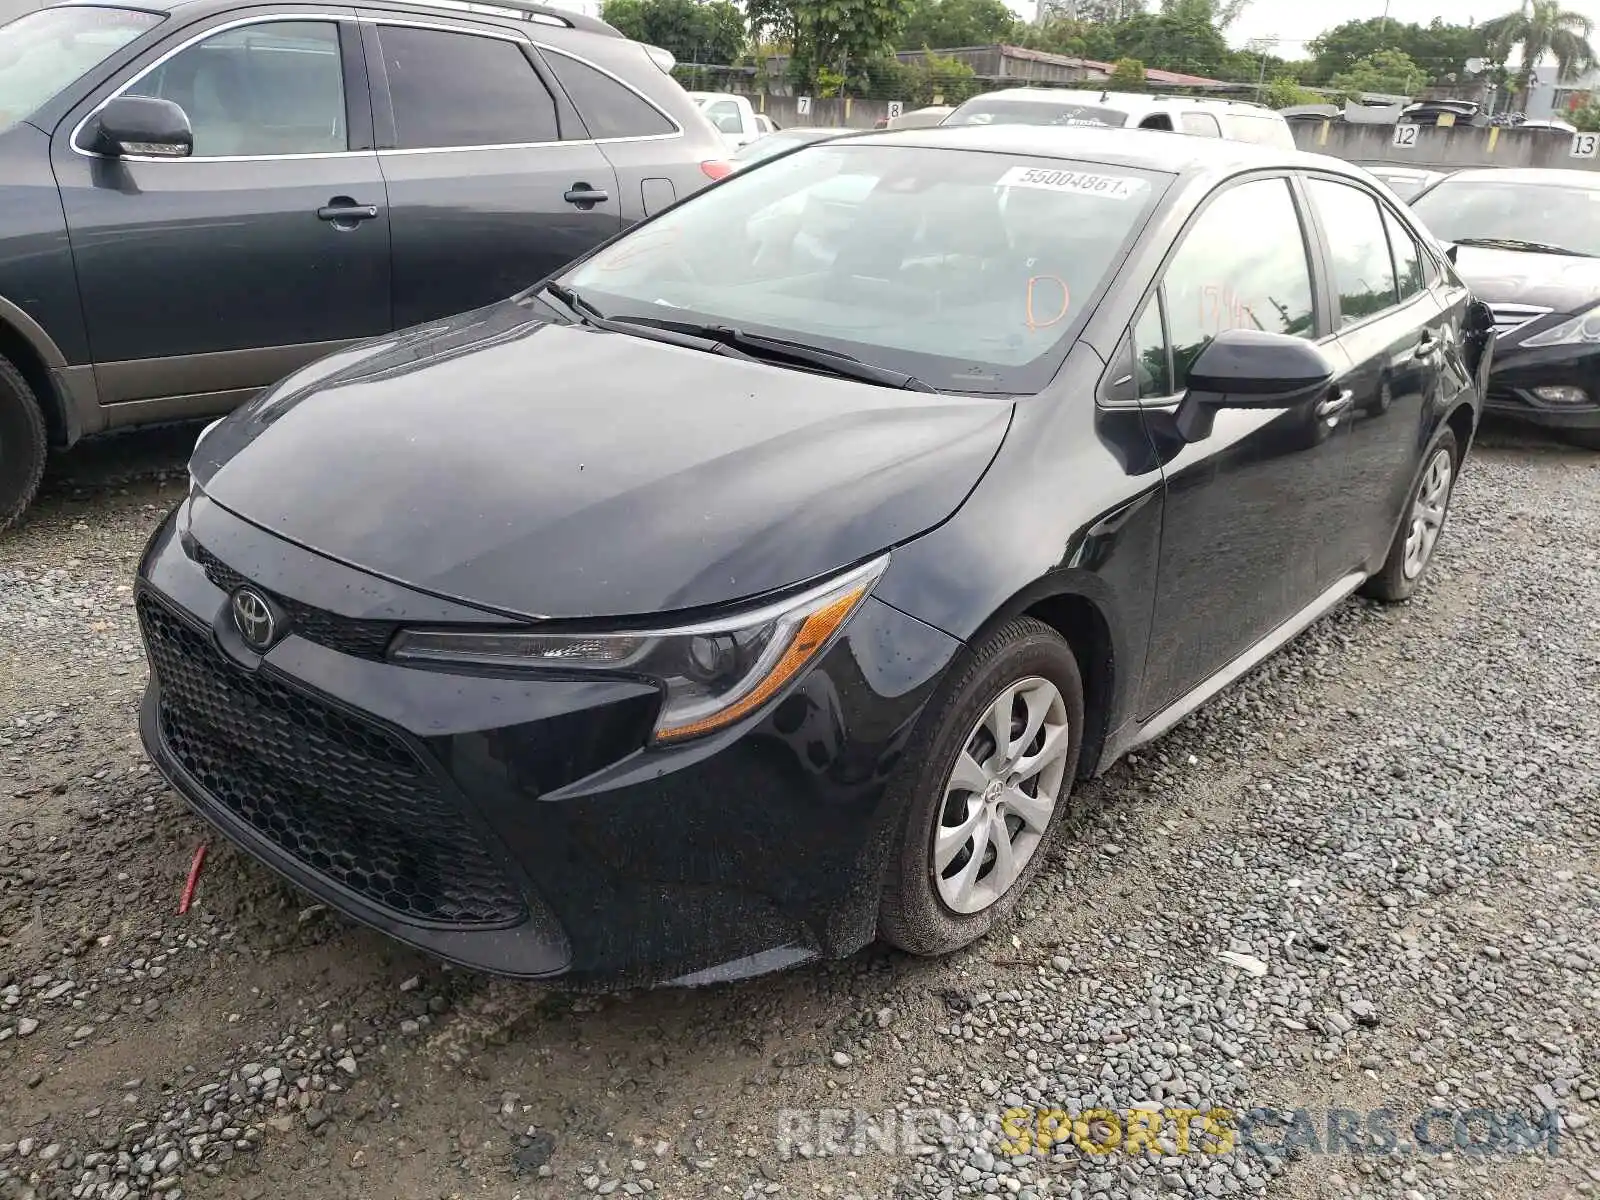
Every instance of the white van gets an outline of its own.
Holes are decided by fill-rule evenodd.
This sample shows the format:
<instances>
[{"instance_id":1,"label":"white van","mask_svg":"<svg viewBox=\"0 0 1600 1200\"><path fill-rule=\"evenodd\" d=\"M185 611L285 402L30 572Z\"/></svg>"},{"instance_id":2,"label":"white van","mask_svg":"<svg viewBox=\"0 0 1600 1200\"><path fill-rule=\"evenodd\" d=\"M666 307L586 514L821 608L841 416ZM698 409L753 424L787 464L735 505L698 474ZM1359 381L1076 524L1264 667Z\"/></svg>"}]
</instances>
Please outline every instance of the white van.
<instances>
[{"instance_id":1,"label":"white van","mask_svg":"<svg viewBox=\"0 0 1600 1200\"><path fill-rule=\"evenodd\" d=\"M1254 102L1171 95L1049 88L1018 88L980 94L960 105L943 120L943 125L1002 124L1066 125L1156 129L1255 143L1291 150L1296 146L1288 122L1276 111Z\"/></svg>"}]
</instances>

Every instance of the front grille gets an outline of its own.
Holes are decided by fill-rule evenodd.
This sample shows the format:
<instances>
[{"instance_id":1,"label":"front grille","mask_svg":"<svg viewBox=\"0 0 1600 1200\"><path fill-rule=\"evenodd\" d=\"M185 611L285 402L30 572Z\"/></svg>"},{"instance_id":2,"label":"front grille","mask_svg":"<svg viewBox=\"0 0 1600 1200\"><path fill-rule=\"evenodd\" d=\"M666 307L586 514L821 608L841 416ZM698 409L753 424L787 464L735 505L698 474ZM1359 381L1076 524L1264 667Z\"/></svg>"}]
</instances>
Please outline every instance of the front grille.
<instances>
[{"instance_id":1,"label":"front grille","mask_svg":"<svg viewBox=\"0 0 1600 1200\"><path fill-rule=\"evenodd\" d=\"M343 653L362 658L382 659L398 627L394 622L346 618L283 596L261 587L228 566L203 547L195 546L195 557L212 583L221 590L230 593L247 583L270 596L288 616L290 629L306 639Z\"/></svg>"},{"instance_id":2,"label":"front grille","mask_svg":"<svg viewBox=\"0 0 1600 1200\"><path fill-rule=\"evenodd\" d=\"M173 756L216 802L306 867L405 919L452 925L508 924L524 916L523 900L462 811L446 797L415 753L395 736L263 674L246 672L226 659L209 638L149 594L141 594L136 606L159 689L160 733Z\"/></svg>"},{"instance_id":3,"label":"front grille","mask_svg":"<svg viewBox=\"0 0 1600 1200\"><path fill-rule=\"evenodd\" d=\"M1494 325L1494 331L1498 336L1503 337L1531 322L1552 312L1551 308L1542 306L1508 303L1490 304Z\"/></svg>"}]
</instances>

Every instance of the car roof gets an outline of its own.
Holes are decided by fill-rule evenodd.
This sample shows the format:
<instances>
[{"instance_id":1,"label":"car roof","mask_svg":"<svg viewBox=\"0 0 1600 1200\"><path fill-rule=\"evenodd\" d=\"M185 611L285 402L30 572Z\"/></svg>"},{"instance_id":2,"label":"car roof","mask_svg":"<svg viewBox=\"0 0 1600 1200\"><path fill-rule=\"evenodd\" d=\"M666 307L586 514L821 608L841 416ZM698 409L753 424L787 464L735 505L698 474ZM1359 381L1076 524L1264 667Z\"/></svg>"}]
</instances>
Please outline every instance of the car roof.
<instances>
[{"instance_id":1,"label":"car roof","mask_svg":"<svg viewBox=\"0 0 1600 1200\"><path fill-rule=\"evenodd\" d=\"M1176 102L1204 107L1214 107L1269 116L1277 116L1276 112L1266 106L1248 101L1218 98L1071 88L1015 88L983 93L971 99L975 101L999 99L1048 104L1087 104L1133 111L1146 110Z\"/></svg>"},{"instance_id":2,"label":"car roof","mask_svg":"<svg viewBox=\"0 0 1600 1200\"><path fill-rule=\"evenodd\" d=\"M441 15L469 16L576 30L622 38L620 31L602 20L570 10L528 0L376 0L382 7L425 12ZM145 0L65 0L65 6L120 7L165 14L204 15L257 6L250 0L166 0L160 3L150 3Z\"/></svg>"},{"instance_id":3,"label":"car roof","mask_svg":"<svg viewBox=\"0 0 1600 1200\"><path fill-rule=\"evenodd\" d=\"M1600 172L1576 169L1544 168L1474 168L1457 170L1449 175L1449 181L1498 182L1527 185L1548 185L1600 190Z\"/></svg>"},{"instance_id":4,"label":"car roof","mask_svg":"<svg viewBox=\"0 0 1600 1200\"><path fill-rule=\"evenodd\" d=\"M1314 169L1361 180L1363 173L1346 161L1318 154L1226 139L1152 130L1105 129L1088 127L997 124L993 125L961 125L874 131L849 140L853 142L910 145L1081 160L1182 175L1208 174L1272 168Z\"/></svg>"}]
</instances>

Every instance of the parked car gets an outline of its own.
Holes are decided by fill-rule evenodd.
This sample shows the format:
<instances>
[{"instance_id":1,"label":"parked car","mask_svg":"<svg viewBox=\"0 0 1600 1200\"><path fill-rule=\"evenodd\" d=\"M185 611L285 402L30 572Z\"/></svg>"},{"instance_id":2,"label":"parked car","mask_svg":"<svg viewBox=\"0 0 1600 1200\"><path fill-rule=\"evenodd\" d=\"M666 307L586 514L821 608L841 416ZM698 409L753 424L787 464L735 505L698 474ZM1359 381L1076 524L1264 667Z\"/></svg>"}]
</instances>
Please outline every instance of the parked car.
<instances>
[{"instance_id":1,"label":"parked car","mask_svg":"<svg viewBox=\"0 0 1600 1200\"><path fill-rule=\"evenodd\" d=\"M955 109L951 105L934 105L912 110L893 118L886 116L875 121L874 128L881 129L905 129L931 127L941 124L946 116Z\"/></svg>"},{"instance_id":2,"label":"parked car","mask_svg":"<svg viewBox=\"0 0 1600 1200\"><path fill-rule=\"evenodd\" d=\"M1151 129L1249 142L1290 150L1296 147L1292 132L1282 115L1263 105L1244 101L1104 91L1100 92L1046 88L1015 88L979 94L958 106L941 122L945 125L1029 124Z\"/></svg>"},{"instance_id":3,"label":"parked car","mask_svg":"<svg viewBox=\"0 0 1600 1200\"><path fill-rule=\"evenodd\" d=\"M138 568L135 604L152 667L140 733L164 776L226 835L330 905L429 952L494 972L537 978L706 982L851 952L876 938L924 956L969 944L1018 903L1060 824L1072 786L1152 740L1358 590L1385 602L1412 596L1431 560L1474 432L1493 334L1437 243L1360 171L1327 158L1214 139L1062 128L967 128L875 133L818 143L730 176L515 298L305 367L201 436L189 493L154 535ZM797 253L802 222L769 215L839 179L862 180L850 222L826 226L831 254Z\"/></svg>"},{"instance_id":4,"label":"parked car","mask_svg":"<svg viewBox=\"0 0 1600 1200\"><path fill-rule=\"evenodd\" d=\"M1434 184L1446 177L1446 172L1417 168L1395 166L1378 163L1362 164L1368 172L1381 181L1402 200L1409 201Z\"/></svg>"},{"instance_id":5,"label":"parked car","mask_svg":"<svg viewBox=\"0 0 1600 1200\"><path fill-rule=\"evenodd\" d=\"M737 150L773 132L776 127L764 114L758 112L747 97L735 93L692 91L687 94L722 136L731 150Z\"/></svg>"},{"instance_id":6,"label":"parked car","mask_svg":"<svg viewBox=\"0 0 1600 1200\"><path fill-rule=\"evenodd\" d=\"M732 155L730 160L735 170L743 169L803 145L860 132L848 127L795 127L769 134L748 144Z\"/></svg>"},{"instance_id":7,"label":"parked car","mask_svg":"<svg viewBox=\"0 0 1600 1200\"><path fill-rule=\"evenodd\" d=\"M1489 412L1545 428L1575 444L1600 450L1600 177L1586 170L1494 168L1456 171L1411 201L1414 213L1443 241L1450 244L1457 271L1494 312L1499 347L1486 403Z\"/></svg>"},{"instance_id":8,"label":"parked car","mask_svg":"<svg viewBox=\"0 0 1600 1200\"><path fill-rule=\"evenodd\" d=\"M375 0L325 11L236 0L178 0L169 6L125 8L85 2L49 7L0 26L0 529L18 517L36 491L49 442L63 447L102 429L224 412L299 366L354 342L510 296L638 220L728 172L723 145L669 73L671 59L590 18L513 0L467 4Z\"/></svg>"}]
</instances>

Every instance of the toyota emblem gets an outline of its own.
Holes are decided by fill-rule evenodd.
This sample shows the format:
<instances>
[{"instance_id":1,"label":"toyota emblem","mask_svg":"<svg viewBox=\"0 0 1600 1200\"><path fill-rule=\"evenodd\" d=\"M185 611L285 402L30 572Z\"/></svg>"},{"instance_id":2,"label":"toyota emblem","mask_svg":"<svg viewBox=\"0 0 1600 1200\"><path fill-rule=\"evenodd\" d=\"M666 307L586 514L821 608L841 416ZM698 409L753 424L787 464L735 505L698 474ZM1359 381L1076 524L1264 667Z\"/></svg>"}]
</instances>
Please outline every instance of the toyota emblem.
<instances>
[{"instance_id":1,"label":"toyota emblem","mask_svg":"<svg viewBox=\"0 0 1600 1200\"><path fill-rule=\"evenodd\" d=\"M254 649L264 651L272 645L277 633L276 622L272 609L264 597L252 588L244 587L234 593L231 603L234 624L244 641Z\"/></svg>"}]
</instances>

